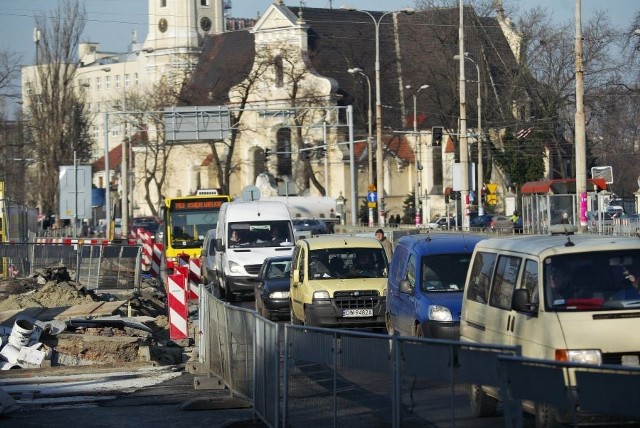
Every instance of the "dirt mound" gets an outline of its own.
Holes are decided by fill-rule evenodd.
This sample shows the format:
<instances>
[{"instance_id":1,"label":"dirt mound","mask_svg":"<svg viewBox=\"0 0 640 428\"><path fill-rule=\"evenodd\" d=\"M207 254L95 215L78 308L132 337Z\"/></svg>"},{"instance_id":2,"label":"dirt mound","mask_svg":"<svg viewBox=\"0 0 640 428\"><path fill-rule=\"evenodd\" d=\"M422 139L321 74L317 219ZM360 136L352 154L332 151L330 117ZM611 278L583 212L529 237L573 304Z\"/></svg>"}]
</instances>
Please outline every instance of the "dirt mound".
<instances>
[{"instance_id":1,"label":"dirt mound","mask_svg":"<svg viewBox=\"0 0 640 428\"><path fill-rule=\"evenodd\" d=\"M82 288L78 288L68 283L64 282L58 283L51 281L46 283L41 287L36 290L32 290L22 294L10 294L4 300L0 302L0 311L4 311L32 307L56 307L71 306L79 304L88 304L99 300L93 295L88 293Z\"/></svg>"}]
</instances>

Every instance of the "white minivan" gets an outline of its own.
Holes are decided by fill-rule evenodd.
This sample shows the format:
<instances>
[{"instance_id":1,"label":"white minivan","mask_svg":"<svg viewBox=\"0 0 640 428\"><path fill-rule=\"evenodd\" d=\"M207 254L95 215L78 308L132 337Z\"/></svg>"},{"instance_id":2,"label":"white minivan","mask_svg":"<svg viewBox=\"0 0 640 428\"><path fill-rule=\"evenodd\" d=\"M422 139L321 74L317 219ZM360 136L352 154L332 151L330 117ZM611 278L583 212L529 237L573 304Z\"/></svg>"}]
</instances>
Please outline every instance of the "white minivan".
<instances>
[{"instance_id":1,"label":"white minivan","mask_svg":"<svg viewBox=\"0 0 640 428\"><path fill-rule=\"evenodd\" d=\"M281 202L271 201L239 201L224 203L221 207L217 221L214 266L214 282L218 287L221 297L231 301L237 296L254 294L254 281L259 272L264 260L268 257L291 255L295 244L292 224L289 212L285 204Z\"/></svg>"},{"instance_id":2,"label":"white minivan","mask_svg":"<svg viewBox=\"0 0 640 428\"><path fill-rule=\"evenodd\" d=\"M559 234L497 238L484 240L476 245L468 272L462 306L460 333L462 341L489 344L520 346L524 357L599 365L612 364L640 366L640 293L637 288L640 277L640 240L636 238L582 234ZM485 386L475 385L471 388L471 405L475 416L489 416L495 412L498 401L498 392ZM550 419L563 422L568 415L561 414L547 405L524 402L524 409L535 414L537 419ZM576 230L575 226L555 225L555 229Z\"/></svg>"}]
</instances>

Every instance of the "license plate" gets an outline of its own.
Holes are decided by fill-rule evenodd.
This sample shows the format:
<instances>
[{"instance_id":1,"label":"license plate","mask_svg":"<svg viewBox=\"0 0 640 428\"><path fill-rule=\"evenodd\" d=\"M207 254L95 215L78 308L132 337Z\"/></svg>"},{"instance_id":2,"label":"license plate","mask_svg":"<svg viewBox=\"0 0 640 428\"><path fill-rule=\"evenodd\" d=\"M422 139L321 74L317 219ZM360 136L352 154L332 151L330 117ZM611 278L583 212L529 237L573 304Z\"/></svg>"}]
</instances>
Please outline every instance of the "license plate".
<instances>
[{"instance_id":1,"label":"license plate","mask_svg":"<svg viewBox=\"0 0 640 428\"><path fill-rule=\"evenodd\" d=\"M373 309L344 309L343 312L343 317L369 317L373 316Z\"/></svg>"}]
</instances>

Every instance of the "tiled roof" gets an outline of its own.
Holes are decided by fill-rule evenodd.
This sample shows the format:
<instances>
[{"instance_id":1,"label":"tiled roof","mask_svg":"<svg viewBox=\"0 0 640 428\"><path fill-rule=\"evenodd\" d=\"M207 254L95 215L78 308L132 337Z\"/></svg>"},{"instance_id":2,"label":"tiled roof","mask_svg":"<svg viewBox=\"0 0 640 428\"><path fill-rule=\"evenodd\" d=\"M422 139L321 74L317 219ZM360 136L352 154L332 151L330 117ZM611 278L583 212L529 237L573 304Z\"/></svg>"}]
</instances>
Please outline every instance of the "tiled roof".
<instances>
[{"instance_id":1,"label":"tiled roof","mask_svg":"<svg viewBox=\"0 0 640 428\"><path fill-rule=\"evenodd\" d=\"M109 151L109 169L112 170L118 166L122 163L122 145L118 145L118 146L114 148ZM93 172L100 171L104 171L105 167L104 156L102 156L95 161L92 165Z\"/></svg>"},{"instance_id":2,"label":"tiled roof","mask_svg":"<svg viewBox=\"0 0 640 428\"><path fill-rule=\"evenodd\" d=\"M229 102L228 94L231 87L241 82L248 74L252 67L255 52L253 35L247 30L240 30L207 36L205 40L199 63L194 72L191 79L180 96L180 105L223 105Z\"/></svg>"},{"instance_id":3,"label":"tiled roof","mask_svg":"<svg viewBox=\"0 0 640 428\"><path fill-rule=\"evenodd\" d=\"M456 130L459 113L458 88L458 62L452 58L458 51L459 8L434 8L410 14L386 15L379 24L380 46L380 77L383 126L385 130L413 129L413 91L425 83L431 86L417 95L418 129L429 129L434 125ZM320 75L331 77L338 82L339 105L354 105L356 139L366 138L367 126L368 92L366 79L357 79L346 71L356 66L364 70L371 82L372 106L375 115L375 27L372 18L361 12L336 9L288 7L295 16L301 16L309 28L308 39L310 63ZM465 49L481 69L482 121L485 128L494 124L505 125L504 111L508 112L513 98L511 76L517 68L517 64L506 39L496 19L478 17L470 6L464 9ZM183 94L183 103L189 105L214 105L228 102L228 89L247 75L252 65L255 52L253 35L246 30L207 36L202 57L190 83ZM476 124L477 73L473 62L465 61L467 112L467 127L474 128ZM384 12L370 12L378 21ZM393 17L397 17L397 28L393 24ZM413 89L407 90L405 85L411 85Z\"/></svg>"}]
</instances>

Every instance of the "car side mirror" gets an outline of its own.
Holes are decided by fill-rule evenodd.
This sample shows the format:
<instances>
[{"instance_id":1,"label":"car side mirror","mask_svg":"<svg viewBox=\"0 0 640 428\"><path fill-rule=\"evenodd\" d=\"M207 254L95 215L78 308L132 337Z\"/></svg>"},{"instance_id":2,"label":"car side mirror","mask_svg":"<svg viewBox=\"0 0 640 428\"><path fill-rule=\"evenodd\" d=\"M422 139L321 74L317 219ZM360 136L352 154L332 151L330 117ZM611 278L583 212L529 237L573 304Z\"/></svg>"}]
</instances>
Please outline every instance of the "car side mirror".
<instances>
[{"instance_id":1,"label":"car side mirror","mask_svg":"<svg viewBox=\"0 0 640 428\"><path fill-rule=\"evenodd\" d=\"M222 240L221 238L217 238L215 241L215 248L217 252L223 252L225 249L224 244L223 246Z\"/></svg>"},{"instance_id":2,"label":"car side mirror","mask_svg":"<svg viewBox=\"0 0 640 428\"><path fill-rule=\"evenodd\" d=\"M538 303L530 301L529 297L529 293L527 289L522 288L514 290L512 301L512 309L516 311L534 314L537 313Z\"/></svg>"},{"instance_id":3,"label":"car side mirror","mask_svg":"<svg viewBox=\"0 0 640 428\"><path fill-rule=\"evenodd\" d=\"M300 281L300 273L298 269L294 269L293 271L292 278L292 286L297 287L297 286Z\"/></svg>"},{"instance_id":4,"label":"car side mirror","mask_svg":"<svg viewBox=\"0 0 640 428\"><path fill-rule=\"evenodd\" d=\"M402 293L410 295L414 295L414 290L409 281L405 279L400 281L399 286L399 291Z\"/></svg>"}]
</instances>

